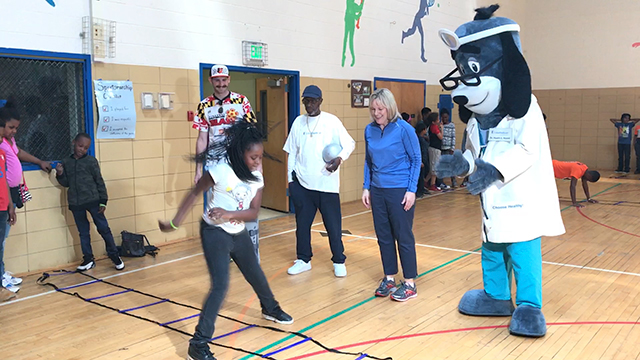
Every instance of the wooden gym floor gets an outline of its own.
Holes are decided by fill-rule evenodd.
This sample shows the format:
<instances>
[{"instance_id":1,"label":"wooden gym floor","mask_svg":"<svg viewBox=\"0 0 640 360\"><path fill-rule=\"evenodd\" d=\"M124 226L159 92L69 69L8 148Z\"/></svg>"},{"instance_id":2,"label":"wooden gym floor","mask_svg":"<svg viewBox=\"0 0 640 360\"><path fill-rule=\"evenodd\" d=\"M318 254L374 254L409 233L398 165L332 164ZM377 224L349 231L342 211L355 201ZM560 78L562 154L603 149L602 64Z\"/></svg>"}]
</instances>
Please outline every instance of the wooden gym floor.
<instances>
[{"instance_id":1,"label":"wooden gym floor","mask_svg":"<svg viewBox=\"0 0 640 360\"><path fill-rule=\"evenodd\" d=\"M549 325L545 338L529 339L510 336L507 329L509 318L470 317L457 313L457 303L466 290L482 287L479 248L480 210L477 199L462 189L425 198L417 202L414 232L416 236L419 274L417 298L404 303L372 297L382 275L381 263L370 213L358 202L343 205L343 228L352 235L345 235L348 277L340 279L333 277L327 238L319 214L313 227L314 258L312 271L295 276L287 275L286 270L295 257L294 218L289 216L261 222L261 251L263 268L282 307L296 319L291 326L278 325L261 319L259 303L233 263L231 286L221 314L249 323L302 332L329 347L399 360L428 359L633 359L640 358L640 215L640 181L635 177L620 179L603 176L602 181L591 185L591 193L602 202L577 209L569 206L569 181L557 181L567 233L563 236L543 239L543 311ZM149 322L112 311L36 284L37 275L26 276L18 301L0 304L0 359L184 359L190 337ZM198 239L164 246L157 258L126 259L127 268L121 273L115 271L108 260L101 260L89 274L122 286L199 308L209 286L209 279ZM361 359L356 355L325 354L320 347L309 341L289 347L303 338L218 318L215 337L242 330L217 340L221 344L270 355L276 359ZM197 318L175 321L195 315L199 311L166 302L129 312L162 323L176 321L169 325L189 333L193 332ZM119 309L130 309L159 301L134 292L127 292L95 301ZM98 282L69 289L88 299L123 291L105 283ZM50 281L61 287L82 284L91 279L79 274L51 276ZM256 358L239 351L211 346L218 360ZM583 199L581 186L577 185L578 198Z\"/></svg>"}]
</instances>

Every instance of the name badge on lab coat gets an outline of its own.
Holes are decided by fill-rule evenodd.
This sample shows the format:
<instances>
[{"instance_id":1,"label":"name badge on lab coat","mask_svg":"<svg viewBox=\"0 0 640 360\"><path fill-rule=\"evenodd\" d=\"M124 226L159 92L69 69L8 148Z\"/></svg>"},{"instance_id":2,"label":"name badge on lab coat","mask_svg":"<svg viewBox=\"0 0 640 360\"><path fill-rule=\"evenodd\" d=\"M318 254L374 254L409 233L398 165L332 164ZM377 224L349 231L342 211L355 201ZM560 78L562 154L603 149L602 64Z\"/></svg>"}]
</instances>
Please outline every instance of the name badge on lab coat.
<instances>
[{"instance_id":1,"label":"name badge on lab coat","mask_svg":"<svg viewBox=\"0 0 640 360\"><path fill-rule=\"evenodd\" d=\"M513 142L513 136L512 129L508 128L492 128L491 130L490 128L488 140L491 142L495 141L502 142Z\"/></svg>"}]
</instances>

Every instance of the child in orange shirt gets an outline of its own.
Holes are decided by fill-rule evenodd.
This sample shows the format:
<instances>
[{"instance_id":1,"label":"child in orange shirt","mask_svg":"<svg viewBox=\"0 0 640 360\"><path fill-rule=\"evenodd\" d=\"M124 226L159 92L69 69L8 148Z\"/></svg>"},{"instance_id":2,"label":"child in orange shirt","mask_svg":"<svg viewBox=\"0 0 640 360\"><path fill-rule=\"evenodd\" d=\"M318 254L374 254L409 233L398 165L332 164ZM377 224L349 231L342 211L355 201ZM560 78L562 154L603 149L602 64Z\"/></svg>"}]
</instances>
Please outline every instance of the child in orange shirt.
<instances>
[{"instance_id":1,"label":"child in orange shirt","mask_svg":"<svg viewBox=\"0 0 640 360\"><path fill-rule=\"evenodd\" d=\"M584 164L579 162L567 162L552 160L555 178L563 179L567 178L571 178L570 191L572 206L579 207L584 207L576 201L576 189L577 179L581 178L584 192L588 202L593 203L597 203L598 201L591 199L588 186L588 182L596 182L599 180L600 176L599 172L591 170Z\"/></svg>"}]
</instances>

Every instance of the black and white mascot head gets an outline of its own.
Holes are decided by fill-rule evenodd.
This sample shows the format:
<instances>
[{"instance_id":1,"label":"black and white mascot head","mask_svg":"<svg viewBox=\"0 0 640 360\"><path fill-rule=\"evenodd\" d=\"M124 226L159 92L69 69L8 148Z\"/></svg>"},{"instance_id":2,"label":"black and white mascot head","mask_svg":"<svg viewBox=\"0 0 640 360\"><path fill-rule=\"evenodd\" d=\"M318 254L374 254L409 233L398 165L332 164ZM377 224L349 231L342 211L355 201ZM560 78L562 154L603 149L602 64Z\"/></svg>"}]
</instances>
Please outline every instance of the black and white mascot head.
<instances>
[{"instance_id":1,"label":"black and white mascot head","mask_svg":"<svg viewBox=\"0 0 640 360\"><path fill-rule=\"evenodd\" d=\"M507 115L517 118L523 117L528 111L531 100L531 78L528 66L522 54L519 34L520 26L511 19L491 16L500 6L494 5L489 7L478 9L474 21L463 24L454 32L444 29L439 32L440 37L449 48L458 68L439 81L445 90L452 90L453 101L460 105L460 117L465 123L474 113L481 128L487 129L493 127ZM454 76L458 72L460 76Z\"/></svg>"}]
</instances>

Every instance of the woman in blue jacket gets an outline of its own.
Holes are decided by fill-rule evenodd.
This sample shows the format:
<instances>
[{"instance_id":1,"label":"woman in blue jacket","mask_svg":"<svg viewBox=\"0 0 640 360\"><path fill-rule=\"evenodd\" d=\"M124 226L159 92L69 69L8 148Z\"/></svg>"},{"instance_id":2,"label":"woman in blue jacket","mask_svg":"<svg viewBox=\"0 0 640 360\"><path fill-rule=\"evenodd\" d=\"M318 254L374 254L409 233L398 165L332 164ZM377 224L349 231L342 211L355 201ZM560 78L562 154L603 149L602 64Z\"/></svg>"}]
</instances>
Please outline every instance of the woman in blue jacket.
<instances>
[{"instance_id":1,"label":"woman in blue jacket","mask_svg":"<svg viewBox=\"0 0 640 360\"><path fill-rule=\"evenodd\" d=\"M375 293L376 296L385 297L390 295L393 300L404 301L418 296L414 280L417 276L417 265L415 247L415 240L412 230L417 184L420 171L421 157L419 142L414 130L410 124L401 120L393 94L388 89L382 88L377 90L371 95L369 107L372 121L365 129L366 159L364 167L364 182L362 200L365 207L372 209L374 224L380 250L385 275ZM397 256L399 252L405 282L397 285L394 278L398 271Z\"/></svg>"}]
</instances>

